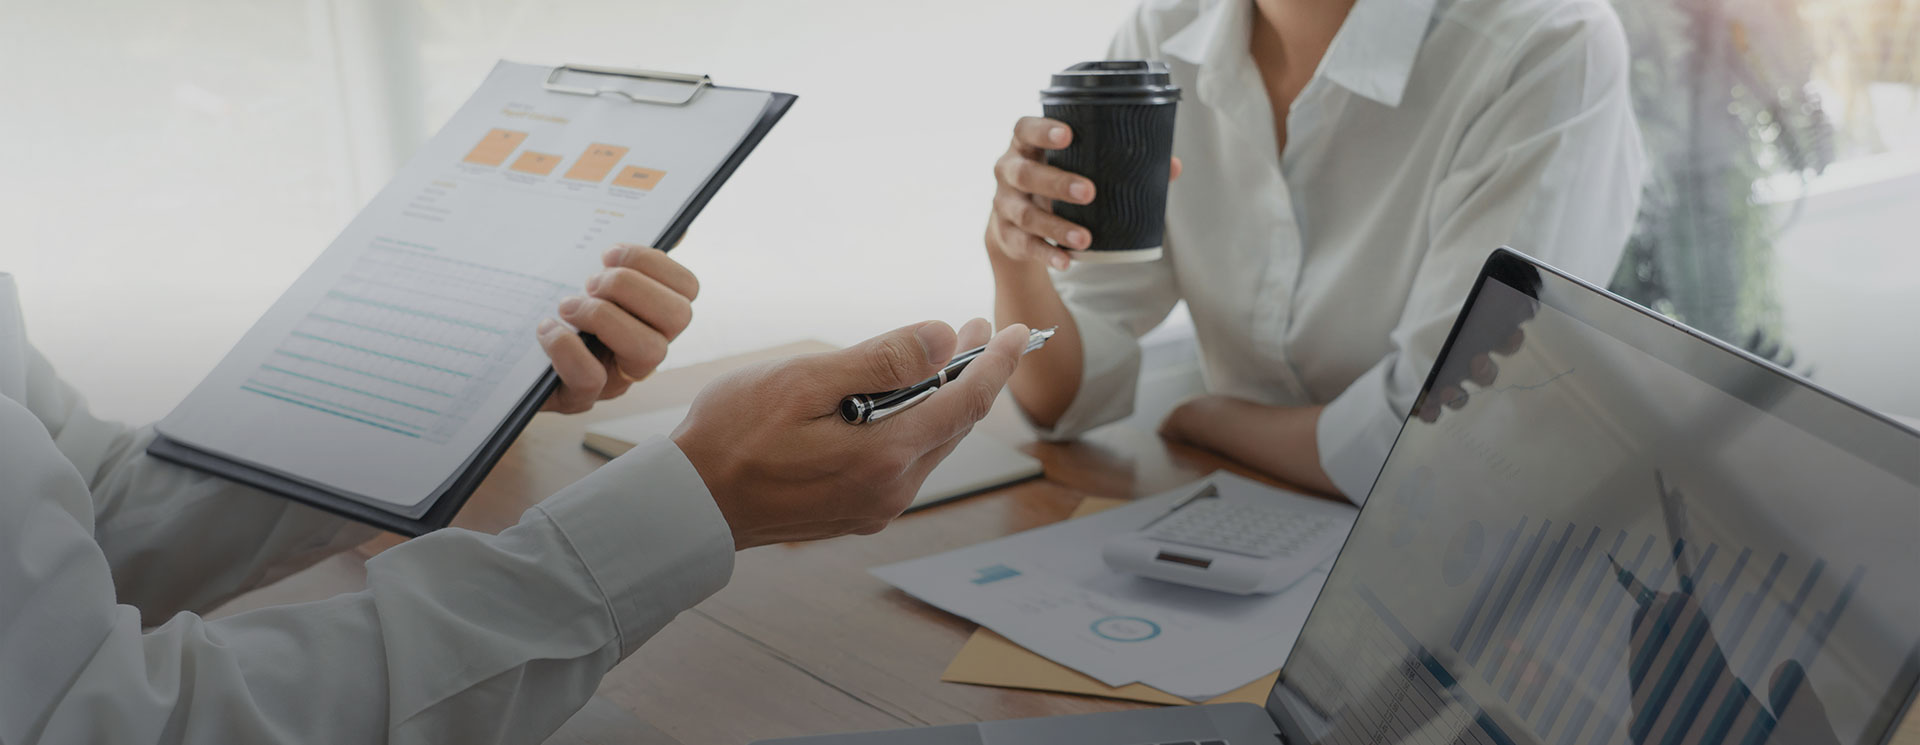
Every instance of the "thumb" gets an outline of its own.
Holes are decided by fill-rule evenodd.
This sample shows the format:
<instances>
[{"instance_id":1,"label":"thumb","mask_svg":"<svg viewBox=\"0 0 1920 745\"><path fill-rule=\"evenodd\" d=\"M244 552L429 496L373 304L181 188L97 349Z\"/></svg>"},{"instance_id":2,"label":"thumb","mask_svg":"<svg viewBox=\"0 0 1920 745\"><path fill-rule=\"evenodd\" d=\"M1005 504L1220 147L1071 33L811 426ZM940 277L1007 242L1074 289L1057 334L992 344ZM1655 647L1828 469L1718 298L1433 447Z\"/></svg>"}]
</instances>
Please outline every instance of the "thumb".
<instances>
[{"instance_id":1,"label":"thumb","mask_svg":"<svg viewBox=\"0 0 1920 745\"><path fill-rule=\"evenodd\" d=\"M935 375L956 354L958 341L956 332L944 322L930 321L893 330L841 350L817 355L808 362L815 379L832 388L837 395L883 392L907 386Z\"/></svg>"},{"instance_id":2,"label":"thumb","mask_svg":"<svg viewBox=\"0 0 1920 745\"><path fill-rule=\"evenodd\" d=\"M1011 324L994 335L984 352L970 363L958 379L942 387L924 403L910 413L922 436L918 443L928 449L959 436L987 415L1001 391L1017 367L1029 335L1029 329L1021 324Z\"/></svg>"}]
</instances>

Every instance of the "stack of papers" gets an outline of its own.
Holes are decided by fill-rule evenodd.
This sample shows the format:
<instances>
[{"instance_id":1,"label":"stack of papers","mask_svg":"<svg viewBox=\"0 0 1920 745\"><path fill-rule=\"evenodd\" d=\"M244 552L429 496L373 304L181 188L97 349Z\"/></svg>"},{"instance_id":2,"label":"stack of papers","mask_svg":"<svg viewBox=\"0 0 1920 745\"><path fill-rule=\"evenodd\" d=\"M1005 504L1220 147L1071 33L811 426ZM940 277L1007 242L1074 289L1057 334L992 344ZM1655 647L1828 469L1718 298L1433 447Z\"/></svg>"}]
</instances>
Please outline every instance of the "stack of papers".
<instances>
[{"instance_id":1,"label":"stack of papers","mask_svg":"<svg viewBox=\"0 0 1920 745\"><path fill-rule=\"evenodd\" d=\"M1263 596L1237 596L1146 579L1110 570L1101 558L1101 546L1108 537L1137 530L1168 510L1185 492L1176 490L1089 517L1065 522L959 550L873 569L875 576L931 604L985 626L1032 651L1111 686L1141 683L1196 702L1239 688L1282 666L1327 576L1331 559L1284 592ZM1223 494L1275 500L1314 500L1221 471L1209 476Z\"/></svg>"}]
</instances>

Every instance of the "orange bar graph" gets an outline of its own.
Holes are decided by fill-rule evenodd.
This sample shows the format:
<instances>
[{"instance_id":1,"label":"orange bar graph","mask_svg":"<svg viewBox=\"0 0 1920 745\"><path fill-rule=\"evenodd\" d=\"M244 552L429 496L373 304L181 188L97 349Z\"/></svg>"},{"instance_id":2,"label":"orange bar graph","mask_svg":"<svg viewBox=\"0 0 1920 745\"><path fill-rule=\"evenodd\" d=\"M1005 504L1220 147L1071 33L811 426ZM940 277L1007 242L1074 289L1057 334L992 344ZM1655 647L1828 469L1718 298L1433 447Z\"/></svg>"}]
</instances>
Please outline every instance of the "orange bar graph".
<instances>
[{"instance_id":1,"label":"orange bar graph","mask_svg":"<svg viewBox=\"0 0 1920 745\"><path fill-rule=\"evenodd\" d=\"M588 146L586 150L564 175L565 179L592 182L599 182L605 179L630 148L621 146L595 143Z\"/></svg>"},{"instance_id":2,"label":"orange bar graph","mask_svg":"<svg viewBox=\"0 0 1920 745\"><path fill-rule=\"evenodd\" d=\"M551 174L560 161L560 156L551 154L537 152L529 150L522 153L509 168L514 171L535 175L544 176Z\"/></svg>"},{"instance_id":3,"label":"orange bar graph","mask_svg":"<svg viewBox=\"0 0 1920 745\"><path fill-rule=\"evenodd\" d=\"M501 165L506 159L529 136L524 132L502 129L493 129L462 159L467 163L492 167Z\"/></svg>"},{"instance_id":4,"label":"orange bar graph","mask_svg":"<svg viewBox=\"0 0 1920 745\"><path fill-rule=\"evenodd\" d=\"M622 170L614 180L613 185L621 187L643 190L652 190L666 174L667 172L633 166L628 166Z\"/></svg>"}]
</instances>

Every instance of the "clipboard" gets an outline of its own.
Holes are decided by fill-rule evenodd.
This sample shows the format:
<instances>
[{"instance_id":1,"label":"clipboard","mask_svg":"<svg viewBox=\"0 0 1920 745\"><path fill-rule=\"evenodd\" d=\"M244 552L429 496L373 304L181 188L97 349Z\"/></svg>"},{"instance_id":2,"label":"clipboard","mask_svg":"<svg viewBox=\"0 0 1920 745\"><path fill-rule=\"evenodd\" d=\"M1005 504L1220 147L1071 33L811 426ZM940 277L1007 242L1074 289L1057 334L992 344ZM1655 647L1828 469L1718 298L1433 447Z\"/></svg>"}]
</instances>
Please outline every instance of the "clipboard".
<instances>
[{"instance_id":1,"label":"clipboard","mask_svg":"<svg viewBox=\"0 0 1920 745\"><path fill-rule=\"evenodd\" d=\"M447 526L561 383L551 366L466 461L438 490L426 512L412 518L383 509L335 489L271 469L216 454L159 433L146 450L150 456L206 472L412 538ZM716 85L709 76L575 64L554 66L543 86L551 94L623 99L634 106L687 106L709 89L755 91ZM651 245L670 252L677 245L694 219L798 99L793 94L756 90L770 95L757 120L701 186L690 197ZM604 85L582 85L569 78L640 81L646 90Z\"/></svg>"}]
</instances>

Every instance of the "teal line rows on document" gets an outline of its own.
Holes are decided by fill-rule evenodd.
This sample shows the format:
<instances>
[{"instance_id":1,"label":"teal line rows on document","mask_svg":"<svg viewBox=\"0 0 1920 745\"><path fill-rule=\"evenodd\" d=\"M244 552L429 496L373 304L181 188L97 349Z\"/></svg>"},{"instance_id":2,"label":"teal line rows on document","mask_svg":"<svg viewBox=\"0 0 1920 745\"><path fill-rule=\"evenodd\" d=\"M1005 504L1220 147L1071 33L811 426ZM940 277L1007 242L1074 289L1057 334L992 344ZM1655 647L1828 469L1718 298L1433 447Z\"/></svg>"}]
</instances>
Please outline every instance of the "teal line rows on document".
<instances>
[{"instance_id":1,"label":"teal line rows on document","mask_svg":"<svg viewBox=\"0 0 1920 745\"><path fill-rule=\"evenodd\" d=\"M560 283L537 276L472 262L437 255L431 252L437 251L435 247L401 241L383 237L376 237L370 248L396 253L409 254L423 258L496 274L533 281L555 287L561 287Z\"/></svg>"},{"instance_id":2,"label":"teal line rows on document","mask_svg":"<svg viewBox=\"0 0 1920 745\"><path fill-rule=\"evenodd\" d=\"M320 314L310 314L310 318L356 328L381 334L404 340L427 345L473 356L485 358L486 354L454 346L415 337L372 326Z\"/></svg>"},{"instance_id":3,"label":"teal line rows on document","mask_svg":"<svg viewBox=\"0 0 1920 745\"><path fill-rule=\"evenodd\" d=\"M384 396L319 378L306 375L271 365L262 364L262 369L273 371L370 397L438 416L441 412L396 399Z\"/></svg>"},{"instance_id":4,"label":"teal line rows on document","mask_svg":"<svg viewBox=\"0 0 1920 745\"><path fill-rule=\"evenodd\" d=\"M427 292L405 285L377 280L355 275L348 275L345 279L354 282L403 291L418 297L431 298L437 300L471 306L489 311L504 313L511 313L511 311L503 310L496 305L463 298ZM480 285L492 291L511 291L492 285ZM445 280L446 278L427 275L436 280ZM402 268L398 271L406 271L423 272Z\"/></svg>"},{"instance_id":5,"label":"teal line rows on document","mask_svg":"<svg viewBox=\"0 0 1920 745\"><path fill-rule=\"evenodd\" d=\"M567 289L557 283L547 283L543 292L462 277L436 274L428 270L389 261L377 261L370 257L362 259L356 271L364 269L387 271L391 273L406 272L427 277L439 282L464 284L469 289L485 290L490 293L510 293L543 301L557 299L561 290Z\"/></svg>"},{"instance_id":6,"label":"teal line rows on document","mask_svg":"<svg viewBox=\"0 0 1920 745\"><path fill-rule=\"evenodd\" d=\"M455 398L454 394L427 387L414 384L369 372L352 367L322 360L282 349L276 349L275 353L295 359L338 369L428 393L448 398Z\"/></svg>"},{"instance_id":7,"label":"teal line rows on document","mask_svg":"<svg viewBox=\"0 0 1920 745\"><path fill-rule=\"evenodd\" d=\"M507 331L501 329L456 318L374 300L336 291L328 291L327 297L417 316L478 330L498 335L507 335Z\"/></svg>"},{"instance_id":8,"label":"teal line rows on document","mask_svg":"<svg viewBox=\"0 0 1920 745\"><path fill-rule=\"evenodd\" d=\"M333 410L272 393L247 385L243 385L242 389L261 395L337 416L353 421L411 437L420 438L419 434L406 431Z\"/></svg>"},{"instance_id":9,"label":"teal line rows on document","mask_svg":"<svg viewBox=\"0 0 1920 745\"><path fill-rule=\"evenodd\" d=\"M465 378L472 378L471 374L415 360L370 349L328 338L302 332L294 331L290 335L295 337L308 339L338 346L344 348L393 360Z\"/></svg>"},{"instance_id":10,"label":"teal line rows on document","mask_svg":"<svg viewBox=\"0 0 1920 745\"><path fill-rule=\"evenodd\" d=\"M302 393L256 380L249 380L247 384L272 390L282 394L296 396L311 401L409 428L415 430L423 430L426 428L401 420L395 419L366 411L330 400Z\"/></svg>"},{"instance_id":11,"label":"teal line rows on document","mask_svg":"<svg viewBox=\"0 0 1920 745\"><path fill-rule=\"evenodd\" d=\"M416 242L393 239L382 236L374 239L376 247L385 248L392 251L392 248L380 245L382 243L390 243L396 246L414 249L429 253L433 253L438 251L437 247ZM434 258L446 261L450 260L435 256Z\"/></svg>"}]
</instances>

